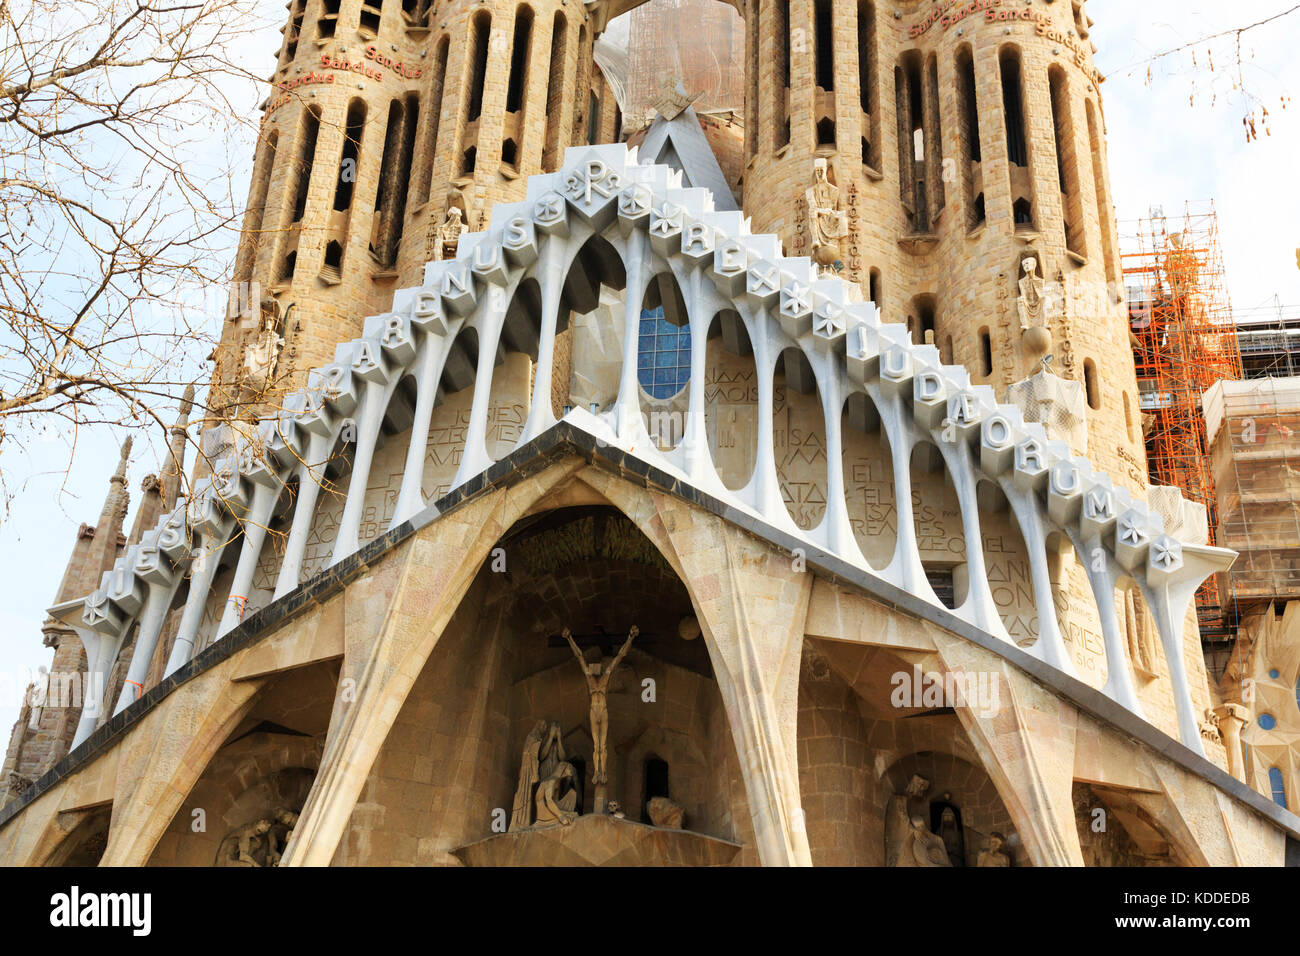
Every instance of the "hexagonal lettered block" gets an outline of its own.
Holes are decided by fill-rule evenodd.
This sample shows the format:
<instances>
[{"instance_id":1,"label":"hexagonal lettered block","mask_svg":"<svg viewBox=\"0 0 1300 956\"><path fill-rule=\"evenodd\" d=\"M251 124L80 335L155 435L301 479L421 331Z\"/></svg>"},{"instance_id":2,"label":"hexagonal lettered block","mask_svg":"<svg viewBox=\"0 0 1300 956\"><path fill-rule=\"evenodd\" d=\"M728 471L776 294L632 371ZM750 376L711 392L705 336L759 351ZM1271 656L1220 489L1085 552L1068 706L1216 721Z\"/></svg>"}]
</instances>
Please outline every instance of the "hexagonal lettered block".
<instances>
[{"instance_id":1,"label":"hexagonal lettered block","mask_svg":"<svg viewBox=\"0 0 1300 956\"><path fill-rule=\"evenodd\" d=\"M630 234L633 230L647 228L651 217L651 207L653 200L653 194L649 187L642 183L625 185L618 195L617 212L620 232L625 236Z\"/></svg>"},{"instance_id":2,"label":"hexagonal lettered block","mask_svg":"<svg viewBox=\"0 0 1300 956\"><path fill-rule=\"evenodd\" d=\"M735 239L725 239L717 245L714 254L712 272L712 277L715 285L724 296L733 299L744 292L748 267L748 257L744 245Z\"/></svg>"},{"instance_id":3,"label":"hexagonal lettered block","mask_svg":"<svg viewBox=\"0 0 1300 956\"><path fill-rule=\"evenodd\" d=\"M1049 469L1045 442L1031 436L1018 442L1015 448L1013 482L1019 490L1036 492L1040 491L1047 483Z\"/></svg>"},{"instance_id":4,"label":"hexagonal lettered block","mask_svg":"<svg viewBox=\"0 0 1300 956\"><path fill-rule=\"evenodd\" d=\"M486 239L475 246L470 256L472 273L481 283L503 287L509 283L510 274L503 248L497 243Z\"/></svg>"},{"instance_id":5,"label":"hexagonal lettered block","mask_svg":"<svg viewBox=\"0 0 1300 956\"><path fill-rule=\"evenodd\" d=\"M683 210L677 204L665 201L652 209L648 229L652 248L661 256L666 258L681 252L681 236L683 225Z\"/></svg>"},{"instance_id":6,"label":"hexagonal lettered block","mask_svg":"<svg viewBox=\"0 0 1300 956\"><path fill-rule=\"evenodd\" d=\"M1128 571L1134 571L1145 559L1151 543L1151 532L1148 525L1148 515L1137 508L1132 508L1120 514L1116 524L1114 553L1118 563Z\"/></svg>"},{"instance_id":7,"label":"hexagonal lettered block","mask_svg":"<svg viewBox=\"0 0 1300 956\"><path fill-rule=\"evenodd\" d=\"M917 370L914 376L912 393L914 417L918 424L924 429L933 429L940 426L947 414L948 384L945 379L936 369L926 368Z\"/></svg>"},{"instance_id":8,"label":"hexagonal lettered block","mask_svg":"<svg viewBox=\"0 0 1300 956\"><path fill-rule=\"evenodd\" d=\"M1014 465L1017 434L1013 423L1006 415L999 411L983 419L980 425L980 464L983 471L990 476L996 478L1006 474Z\"/></svg>"},{"instance_id":9,"label":"hexagonal lettered block","mask_svg":"<svg viewBox=\"0 0 1300 956\"><path fill-rule=\"evenodd\" d=\"M586 159L563 173L562 193L575 214L595 231L600 232L612 222L617 212L617 197L623 186L623 178L620 172L610 167L603 159L590 155Z\"/></svg>"},{"instance_id":10,"label":"hexagonal lettered block","mask_svg":"<svg viewBox=\"0 0 1300 956\"><path fill-rule=\"evenodd\" d=\"M745 279L745 295L755 308L769 307L779 299L781 294L781 274L777 265L765 259L759 259L749 265Z\"/></svg>"},{"instance_id":11,"label":"hexagonal lettered block","mask_svg":"<svg viewBox=\"0 0 1300 956\"><path fill-rule=\"evenodd\" d=\"M428 334L443 336L448 335L448 321L441 303L441 297L437 292L430 290L419 290L411 299L409 317L412 327Z\"/></svg>"},{"instance_id":12,"label":"hexagonal lettered block","mask_svg":"<svg viewBox=\"0 0 1300 956\"><path fill-rule=\"evenodd\" d=\"M1182 543L1167 534L1159 534L1151 542L1147 556L1147 579L1154 584L1164 583L1180 571L1184 564Z\"/></svg>"},{"instance_id":13,"label":"hexagonal lettered block","mask_svg":"<svg viewBox=\"0 0 1300 956\"><path fill-rule=\"evenodd\" d=\"M535 229L543 234L568 238L569 230L567 203L560 193L551 190L538 198L534 206L532 220Z\"/></svg>"},{"instance_id":14,"label":"hexagonal lettered block","mask_svg":"<svg viewBox=\"0 0 1300 956\"><path fill-rule=\"evenodd\" d=\"M538 248L534 223L524 216L514 216L506 224L502 233L502 246L510 263L517 268L525 268L533 263L538 258Z\"/></svg>"},{"instance_id":15,"label":"hexagonal lettered block","mask_svg":"<svg viewBox=\"0 0 1300 956\"><path fill-rule=\"evenodd\" d=\"M471 270L468 263L452 262L442 274L439 291L444 308L451 313L462 316L469 315L474 309L477 295Z\"/></svg>"},{"instance_id":16,"label":"hexagonal lettered block","mask_svg":"<svg viewBox=\"0 0 1300 956\"><path fill-rule=\"evenodd\" d=\"M1094 538L1103 539L1113 531L1118 517L1116 501L1113 486L1109 478L1105 476L1096 476L1083 492L1079 525L1080 533L1085 539Z\"/></svg>"}]
</instances>

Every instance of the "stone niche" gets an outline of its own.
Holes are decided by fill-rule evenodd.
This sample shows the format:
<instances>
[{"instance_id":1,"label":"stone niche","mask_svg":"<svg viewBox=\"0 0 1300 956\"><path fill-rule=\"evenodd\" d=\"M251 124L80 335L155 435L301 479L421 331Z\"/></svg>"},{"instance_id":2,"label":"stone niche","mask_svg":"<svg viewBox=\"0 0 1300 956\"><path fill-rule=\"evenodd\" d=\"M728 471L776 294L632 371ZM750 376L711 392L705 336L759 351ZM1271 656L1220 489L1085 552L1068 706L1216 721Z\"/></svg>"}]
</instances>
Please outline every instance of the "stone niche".
<instances>
[{"instance_id":1,"label":"stone niche","mask_svg":"<svg viewBox=\"0 0 1300 956\"><path fill-rule=\"evenodd\" d=\"M745 790L735 747L703 637L680 625L693 614L687 591L652 544L623 515L608 507L585 506L534 515L518 523L502 540L507 570L482 569L422 669L378 754L335 857L335 864L463 865L573 863L757 863ZM565 759L574 769L576 822L509 833L525 739L539 721L558 724ZM599 648L606 661L619 649L634 623L641 631L608 687L608 799L618 804L623 817L593 815L595 787L587 685L572 651L559 635L567 626L591 661ZM669 830L651 825L645 807L653 796L666 796L684 808L684 829Z\"/></svg>"},{"instance_id":2,"label":"stone niche","mask_svg":"<svg viewBox=\"0 0 1300 956\"><path fill-rule=\"evenodd\" d=\"M912 673L913 663L884 649L807 639L801 664L797 734L800 788L813 864L824 866L887 866L887 815L890 805L918 774L929 783L922 794L907 802L909 813L920 816L931 833L945 835L953 845L948 853L954 866L975 866L994 832L1003 836L1003 849L1013 866L1028 865L1028 858L995 785L984 769L957 717L950 708L896 707L892 699L896 673ZM951 825L945 833L944 808L953 810Z\"/></svg>"},{"instance_id":3,"label":"stone niche","mask_svg":"<svg viewBox=\"0 0 1300 956\"><path fill-rule=\"evenodd\" d=\"M216 751L158 842L148 863L152 866L197 866L230 865L230 857L237 856L238 837L265 820L278 852L283 852L291 825L280 818L301 812L317 771L338 681L338 662L331 660L291 670L272 680L223 745ZM266 835L260 833L249 848L258 865L268 865Z\"/></svg>"}]
</instances>

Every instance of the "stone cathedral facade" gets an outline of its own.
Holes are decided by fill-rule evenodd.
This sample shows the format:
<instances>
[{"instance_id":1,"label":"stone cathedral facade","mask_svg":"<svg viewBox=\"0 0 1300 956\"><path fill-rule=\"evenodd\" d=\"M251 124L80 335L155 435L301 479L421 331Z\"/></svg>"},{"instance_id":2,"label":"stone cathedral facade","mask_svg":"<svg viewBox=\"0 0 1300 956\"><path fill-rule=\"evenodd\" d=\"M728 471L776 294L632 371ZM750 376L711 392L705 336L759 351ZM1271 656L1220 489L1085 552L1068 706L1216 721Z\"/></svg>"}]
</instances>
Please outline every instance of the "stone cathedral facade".
<instances>
[{"instance_id":1,"label":"stone cathedral facade","mask_svg":"<svg viewBox=\"0 0 1300 956\"><path fill-rule=\"evenodd\" d=\"M126 528L125 449L98 523L82 528L44 631L54 654L49 688L24 708L5 757L9 800L0 811L0 860L13 864L225 865L792 864L943 866L1279 864L1298 861L1300 820L1241 783L1240 721L1210 690L1190 596L1234 554L1206 545L1205 516L1171 490L1148 487L1107 167L1104 115L1083 0L744 0L744 75L712 88L744 90L737 110L697 109L682 76L664 72L653 117L623 114L621 96L648 83L602 35L634 0L293 0L262 123L230 308L222 329L192 482L184 483L188 397L171 436L172 455Z\"/></svg>"}]
</instances>

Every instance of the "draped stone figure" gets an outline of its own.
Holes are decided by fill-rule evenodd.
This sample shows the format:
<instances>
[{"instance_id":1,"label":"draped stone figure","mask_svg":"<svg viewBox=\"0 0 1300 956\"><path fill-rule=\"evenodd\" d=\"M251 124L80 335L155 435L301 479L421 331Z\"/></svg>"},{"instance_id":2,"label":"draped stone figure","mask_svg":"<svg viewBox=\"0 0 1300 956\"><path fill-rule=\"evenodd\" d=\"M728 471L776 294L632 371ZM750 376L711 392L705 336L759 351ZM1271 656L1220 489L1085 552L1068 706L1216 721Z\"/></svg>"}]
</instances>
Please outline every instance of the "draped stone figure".
<instances>
[{"instance_id":1,"label":"draped stone figure","mask_svg":"<svg viewBox=\"0 0 1300 956\"><path fill-rule=\"evenodd\" d=\"M271 840L272 821L265 819L261 819L231 831L223 840L218 850L216 865L220 867L264 867L275 864L270 858L274 851Z\"/></svg>"},{"instance_id":2,"label":"draped stone figure","mask_svg":"<svg viewBox=\"0 0 1300 956\"><path fill-rule=\"evenodd\" d=\"M440 261L454 259L457 255L459 240L462 234L467 231L467 226L463 221L461 208L452 204L446 211L443 222L437 227L434 254L435 261Z\"/></svg>"},{"instance_id":3,"label":"draped stone figure","mask_svg":"<svg viewBox=\"0 0 1300 956\"><path fill-rule=\"evenodd\" d=\"M1035 257L1029 256L1022 261L1022 275L1019 281L1019 295L1017 304L1021 332L1027 331L1032 328L1046 326L1045 282L1038 272L1038 261Z\"/></svg>"},{"instance_id":4,"label":"draped stone figure","mask_svg":"<svg viewBox=\"0 0 1300 956\"><path fill-rule=\"evenodd\" d=\"M977 859L977 868L984 867L1010 867L1011 863L1010 858L1004 851L1005 839L1003 834L995 831L990 834L987 848L979 853Z\"/></svg>"},{"instance_id":5,"label":"draped stone figure","mask_svg":"<svg viewBox=\"0 0 1300 956\"><path fill-rule=\"evenodd\" d=\"M509 830L514 831L530 827L533 804L533 792L539 781L540 753L544 737L547 733L548 727L546 721L538 721L525 740Z\"/></svg>"},{"instance_id":6,"label":"draped stone figure","mask_svg":"<svg viewBox=\"0 0 1300 956\"><path fill-rule=\"evenodd\" d=\"M906 847L897 865L903 867L939 868L952 866L943 838L930 831L922 817L913 815L910 822L910 832Z\"/></svg>"},{"instance_id":7,"label":"draped stone figure","mask_svg":"<svg viewBox=\"0 0 1300 956\"><path fill-rule=\"evenodd\" d=\"M823 158L814 159L814 182L805 194L813 260L823 269L829 268L841 257L840 244L849 234L847 214L840 208L839 189L829 181L827 161Z\"/></svg>"},{"instance_id":8,"label":"draped stone figure","mask_svg":"<svg viewBox=\"0 0 1300 956\"><path fill-rule=\"evenodd\" d=\"M537 826L556 824L567 826L573 823L578 815L575 809L577 797L575 768L566 761L560 761L555 767L552 773L541 781L538 786L535 800Z\"/></svg>"},{"instance_id":9,"label":"draped stone figure","mask_svg":"<svg viewBox=\"0 0 1300 956\"><path fill-rule=\"evenodd\" d=\"M890 798L886 811L885 830L885 862L887 866L913 865L901 862L901 858L909 854L911 842L911 820L920 808L921 799L931 785L927 779L918 774L913 774L905 791Z\"/></svg>"}]
</instances>

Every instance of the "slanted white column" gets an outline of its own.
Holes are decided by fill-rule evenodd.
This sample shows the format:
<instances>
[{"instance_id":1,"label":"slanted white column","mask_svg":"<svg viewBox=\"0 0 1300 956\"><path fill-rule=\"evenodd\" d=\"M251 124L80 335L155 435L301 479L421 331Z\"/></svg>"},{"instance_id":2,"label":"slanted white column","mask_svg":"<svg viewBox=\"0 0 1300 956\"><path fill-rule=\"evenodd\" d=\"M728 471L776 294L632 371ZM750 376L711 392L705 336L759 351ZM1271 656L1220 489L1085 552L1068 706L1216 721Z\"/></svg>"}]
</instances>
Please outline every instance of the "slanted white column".
<instances>
[{"instance_id":1,"label":"slanted white column","mask_svg":"<svg viewBox=\"0 0 1300 956\"><path fill-rule=\"evenodd\" d=\"M359 412L355 424L355 438L351 472L342 512L331 555L330 566L336 564L356 551L359 546L359 527L365 504L367 486L375 449L381 429L382 419L392 392L392 386L381 381L366 381Z\"/></svg>"},{"instance_id":2,"label":"slanted white column","mask_svg":"<svg viewBox=\"0 0 1300 956\"><path fill-rule=\"evenodd\" d=\"M408 449L403 472L403 477L390 528L396 527L420 512L425 506L422 484L431 419L435 407L437 391L450 344L446 337L428 332L422 337L417 358L416 382L417 396Z\"/></svg>"},{"instance_id":3,"label":"slanted white column","mask_svg":"<svg viewBox=\"0 0 1300 956\"><path fill-rule=\"evenodd\" d=\"M252 506L242 521L243 543L222 618L215 633L219 639L239 623L243 616L249 591L267 532L269 523L279 492L278 488L259 485L254 492Z\"/></svg>"},{"instance_id":4,"label":"slanted white column","mask_svg":"<svg viewBox=\"0 0 1300 956\"><path fill-rule=\"evenodd\" d=\"M639 229L635 229L627 236L625 261L626 275L623 355L619 388L615 409L615 430L620 442L630 446L637 441L643 431L637 370L640 319L646 287L651 277L646 267L649 253L647 236Z\"/></svg>"},{"instance_id":5,"label":"slanted white column","mask_svg":"<svg viewBox=\"0 0 1300 956\"><path fill-rule=\"evenodd\" d=\"M486 450L487 419L491 401L491 390L502 328L510 297L506 288L492 283L481 295L475 320L471 323L477 330L479 341L479 351L470 418L467 428L462 458L452 485L453 490L491 466L492 460Z\"/></svg>"},{"instance_id":6,"label":"slanted white column","mask_svg":"<svg viewBox=\"0 0 1300 956\"><path fill-rule=\"evenodd\" d=\"M292 522L273 597L277 599L292 591L299 586L302 564L306 546L316 511L316 506L325 473L326 459L333 442L332 433L313 433L309 439L306 460L298 466L299 481Z\"/></svg>"},{"instance_id":7,"label":"slanted white column","mask_svg":"<svg viewBox=\"0 0 1300 956\"><path fill-rule=\"evenodd\" d=\"M143 691L143 682L150 666L165 619L179 582L179 576L159 547L160 529L145 537L141 544L133 566L136 574L146 582L147 596L138 623L139 627L131 660L114 713L120 712L140 697Z\"/></svg>"},{"instance_id":8,"label":"slanted white column","mask_svg":"<svg viewBox=\"0 0 1300 956\"><path fill-rule=\"evenodd\" d=\"M551 397L554 373L554 356L559 312L568 256L563 240L553 239L542 246L536 270L536 275L541 295L541 325L538 356L528 417L518 444L523 445L535 438L556 422Z\"/></svg>"},{"instance_id":9,"label":"slanted white column","mask_svg":"<svg viewBox=\"0 0 1300 956\"><path fill-rule=\"evenodd\" d=\"M227 528L223 525L216 530L201 535L197 546L189 580L189 589L176 636L164 674L169 676L192 658L195 644L213 581L217 571L221 552L226 544Z\"/></svg>"}]
</instances>

